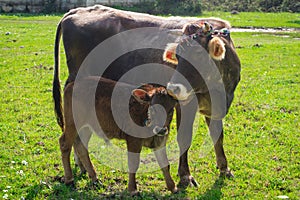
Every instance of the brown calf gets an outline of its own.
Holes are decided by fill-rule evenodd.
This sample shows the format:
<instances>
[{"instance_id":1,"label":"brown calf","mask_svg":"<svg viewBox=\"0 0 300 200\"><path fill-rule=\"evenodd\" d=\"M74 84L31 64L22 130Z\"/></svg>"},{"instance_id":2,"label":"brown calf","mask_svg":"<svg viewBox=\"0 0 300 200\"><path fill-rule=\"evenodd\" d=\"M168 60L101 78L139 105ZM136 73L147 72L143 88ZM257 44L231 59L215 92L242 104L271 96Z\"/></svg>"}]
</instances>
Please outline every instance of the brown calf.
<instances>
[{"instance_id":1,"label":"brown calf","mask_svg":"<svg viewBox=\"0 0 300 200\"><path fill-rule=\"evenodd\" d=\"M170 123L173 115L173 111L176 101L172 97L168 95L165 88L160 86L148 84L136 90L134 86L123 83L118 83L118 89L122 93L131 95L129 102L129 111L133 124L130 123L130 119L125 119L121 122L122 130L117 124L114 118L112 108L115 106L128 108L128 104L120 105L113 105L112 97L116 82L108 79L95 77L89 77L76 82L69 83L65 89L64 94L64 129L63 134L59 140L65 176L63 181L67 184L73 183L73 177L70 162L70 153L73 145L80 162L81 169L85 168L93 182L97 181L97 176L89 157L87 149L81 140L83 138L90 138L91 132L84 136L78 135L79 129L87 125L92 128L97 135L105 139L110 139L114 138L126 140L127 145L129 176L128 190L133 194L137 192L135 175L139 165L142 146L146 146L155 150L160 149L159 151L155 151L155 155L162 170L164 175L167 187L172 192L178 192L175 184L169 173L169 165L165 148ZM143 130L147 130L139 136L124 132L123 130L133 130L132 124L142 127L146 126ZM159 104L164 107L166 116L162 121L161 116L162 113L155 109L155 104ZM96 97L94 104L89 101L88 96ZM93 118L92 112L96 111L96 116ZM117 114L122 117L122 112ZM96 129L99 124L101 129Z\"/></svg>"}]
</instances>

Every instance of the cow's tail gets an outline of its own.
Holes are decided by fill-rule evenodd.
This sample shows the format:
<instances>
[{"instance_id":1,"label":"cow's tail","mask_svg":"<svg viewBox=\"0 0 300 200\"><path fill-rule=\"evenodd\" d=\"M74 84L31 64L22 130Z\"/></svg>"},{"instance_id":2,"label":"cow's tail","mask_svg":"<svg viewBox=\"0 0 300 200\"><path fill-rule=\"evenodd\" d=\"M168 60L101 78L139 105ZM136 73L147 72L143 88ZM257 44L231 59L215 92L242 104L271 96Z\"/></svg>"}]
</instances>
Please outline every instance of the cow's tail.
<instances>
[{"instance_id":1,"label":"cow's tail","mask_svg":"<svg viewBox=\"0 0 300 200\"><path fill-rule=\"evenodd\" d=\"M61 29L61 20L57 27L56 34L54 52L54 56L55 62L54 71L53 86L52 95L53 93L54 106L56 118L58 123L62 130L64 130L64 122L63 115L62 100L61 89L59 75L59 65L60 55L59 51L60 43L60 39L62 34Z\"/></svg>"}]
</instances>

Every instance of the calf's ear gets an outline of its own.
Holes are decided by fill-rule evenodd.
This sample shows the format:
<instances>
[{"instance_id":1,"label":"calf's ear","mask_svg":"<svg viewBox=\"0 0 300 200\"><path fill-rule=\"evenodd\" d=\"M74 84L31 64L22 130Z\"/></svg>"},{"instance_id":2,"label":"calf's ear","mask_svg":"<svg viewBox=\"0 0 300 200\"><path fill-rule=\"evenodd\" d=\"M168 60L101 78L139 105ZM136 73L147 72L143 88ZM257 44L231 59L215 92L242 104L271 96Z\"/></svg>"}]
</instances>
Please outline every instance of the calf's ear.
<instances>
[{"instance_id":1,"label":"calf's ear","mask_svg":"<svg viewBox=\"0 0 300 200\"><path fill-rule=\"evenodd\" d=\"M220 60L219 61L225 58L225 53L226 51L224 42L218 37L216 37L212 38L209 42L208 47L209 53L212 58L216 60Z\"/></svg>"},{"instance_id":2,"label":"calf's ear","mask_svg":"<svg viewBox=\"0 0 300 200\"><path fill-rule=\"evenodd\" d=\"M163 55L163 60L169 63L176 65L178 64L178 61L176 57L176 49L178 45L178 43L168 43Z\"/></svg>"},{"instance_id":3,"label":"calf's ear","mask_svg":"<svg viewBox=\"0 0 300 200\"><path fill-rule=\"evenodd\" d=\"M132 95L138 102L143 103L148 103L150 101L150 97L146 91L141 89L135 89L132 91Z\"/></svg>"}]
</instances>

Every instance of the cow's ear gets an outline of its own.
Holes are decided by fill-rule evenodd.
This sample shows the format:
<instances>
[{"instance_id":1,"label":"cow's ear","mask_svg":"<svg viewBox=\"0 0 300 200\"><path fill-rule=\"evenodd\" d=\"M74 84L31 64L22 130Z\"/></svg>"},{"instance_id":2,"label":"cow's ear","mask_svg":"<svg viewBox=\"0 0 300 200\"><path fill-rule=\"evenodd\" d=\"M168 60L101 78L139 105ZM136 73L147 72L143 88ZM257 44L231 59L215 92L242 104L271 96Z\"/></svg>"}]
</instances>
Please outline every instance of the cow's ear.
<instances>
[{"instance_id":1,"label":"cow's ear","mask_svg":"<svg viewBox=\"0 0 300 200\"><path fill-rule=\"evenodd\" d=\"M209 53L212 58L216 60L220 60L219 61L225 58L225 55L226 51L224 42L218 37L215 37L210 40L208 45Z\"/></svg>"},{"instance_id":2,"label":"cow's ear","mask_svg":"<svg viewBox=\"0 0 300 200\"><path fill-rule=\"evenodd\" d=\"M150 97L146 91L141 89L135 89L132 91L132 95L138 102L143 103L148 103L150 101Z\"/></svg>"},{"instance_id":3,"label":"cow's ear","mask_svg":"<svg viewBox=\"0 0 300 200\"><path fill-rule=\"evenodd\" d=\"M178 61L176 57L176 49L178 45L178 43L168 43L163 55L163 60L169 63L176 65L178 64Z\"/></svg>"}]
</instances>

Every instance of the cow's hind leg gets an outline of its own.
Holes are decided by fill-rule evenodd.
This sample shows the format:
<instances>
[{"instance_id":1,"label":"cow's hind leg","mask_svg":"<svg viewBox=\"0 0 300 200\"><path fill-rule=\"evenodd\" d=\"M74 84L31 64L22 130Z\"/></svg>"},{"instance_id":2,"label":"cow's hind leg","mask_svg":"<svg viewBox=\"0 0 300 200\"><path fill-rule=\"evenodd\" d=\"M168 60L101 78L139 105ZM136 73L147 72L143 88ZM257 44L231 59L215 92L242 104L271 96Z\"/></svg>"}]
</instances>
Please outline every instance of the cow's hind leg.
<instances>
[{"instance_id":1,"label":"cow's hind leg","mask_svg":"<svg viewBox=\"0 0 300 200\"><path fill-rule=\"evenodd\" d=\"M75 126L66 126L66 127L62 135L59 140L61 153L63 166L64 168L64 183L68 185L74 184L73 183L73 176L71 167L70 162L70 155L74 141L77 136L77 134Z\"/></svg>"},{"instance_id":2,"label":"cow's hind leg","mask_svg":"<svg viewBox=\"0 0 300 200\"><path fill-rule=\"evenodd\" d=\"M223 125L222 120L213 120L209 118L206 117L206 122L209 128L211 138L212 138L214 145L215 152L216 156L217 166L220 171L220 175L223 176L229 177L233 177L233 175L228 167L228 165L224 150L223 145L223 136L224 138L223 129Z\"/></svg>"},{"instance_id":3,"label":"cow's hind leg","mask_svg":"<svg viewBox=\"0 0 300 200\"><path fill-rule=\"evenodd\" d=\"M166 147L162 147L162 148L154 150L155 155L159 165L162 170L166 183L168 190L169 190L173 193L179 192L170 174L170 167L166 152Z\"/></svg>"}]
</instances>

